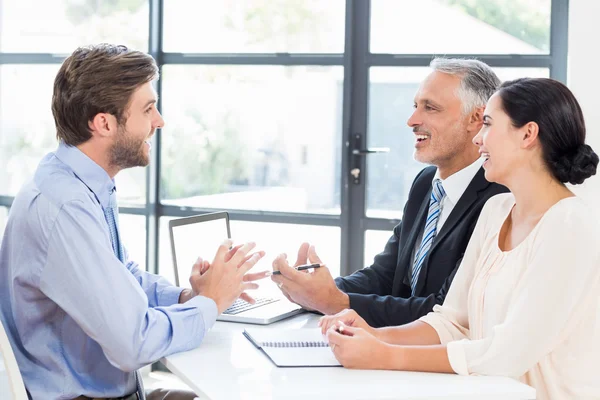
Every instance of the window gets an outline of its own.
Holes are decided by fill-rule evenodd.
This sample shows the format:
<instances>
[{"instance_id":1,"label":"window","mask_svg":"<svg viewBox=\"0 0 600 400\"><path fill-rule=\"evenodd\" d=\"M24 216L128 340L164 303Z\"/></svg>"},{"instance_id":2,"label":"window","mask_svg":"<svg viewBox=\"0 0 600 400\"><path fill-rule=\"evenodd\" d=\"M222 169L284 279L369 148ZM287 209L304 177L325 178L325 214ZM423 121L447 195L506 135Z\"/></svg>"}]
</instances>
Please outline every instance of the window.
<instances>
[{"instance_id":1,"label":"window","mask_svg":"<svg viewBox=\"0 0 600 400\"><path fill-rule=\"evenodd\" d=\"M210 1L188 0L170 0L165 2L164 24L165 28L164 47L167 52L213 53L342 53L344 49L344 22L345 2L341 0L247 0L243 1L233 0Z\"/></svg>"},{"instance_id":2,"label":"window","mask_svg":"<svg viewBox=\"0 0 600 400\"><path fill-rule=\"evenodd\" d=\"M393 230L391 229L387 231L373 230L367 230L365 233L365 239L364 258L365 260L364 267L368 267L372 265L374 260L375 256L383 251L387 242L393 234Z\"/></svg>"},{"instance_id":3,"label":"window","mask_svg":"<svg viewBox=\"0 0 600 400\"><path fill-rule=\"evenodd\" d=\"M0 65L0 195L14 196L25 183L30 180L41 159L48 153L57 149L57 142L55 125L50 106L52 97L53 82L60 65ZM145 203L145 170L140 167L123 171L116 176L120 204Z\"/></svg>"},{"instance_id":4,"label":"window","mask_svg":"<svg viewBox=\"0 0 600 400\"><path fill-rule=\"evenodd\" d=\"M365 267L383 248L393 226L400 218L413 179L424 166L413 160L413 134L405 124L412 111L412 98L434 55L476 57L494 67L502 81L523 76L547 76L566 81L568 0L246 0L105 0L0 0L0 206L7 210L20 187L29 180L43 156L58 146L50 107L54 77L64 57L79 46L102 42L118 43L152 53L162 71L157 88L166 125L155 137L152 168L125 169L115 176L123 238L132 258L141 264L158 250L159 260L146 267L174 279L166 220L220 210L233 210L232 228L235 240L257 240L270 253L262 263L268 269L273 256L285 250L292 259L301 241L311 241L336 276ZM354 156L356 134L364 138L364 147L390 147L390 153ZM160 221L157 231L146 238L146 225L154 232L154 221ZM361 179L353 179L352 169Z\"/></svg>"},{"instance_id":5,"label":"window","mask_svg":"<svg viewBox=\"0 0 600 400\"><path fill-rule=\"evenodd\" d=\"M257 249L266 251L266 255L255 268L257 270L272 269L272 261L280 254L284 252L292 265L296 261L298 249L303 242L308 242L315 246L315 250L321 259L328 267L334 277L340 275L340 227L302 225L274 223L262 223L232 220L231 225L232 237L238 242L253 241L257 243Z\"/></svg>"},{"instance_id":6,"label":"window","mask_svg":"<svg viewBox=\"0 0 600 400\"><path fill-rule=\"evenodd\" d=\"M9 0L0 2L0 51L11 53L38 53L42 52L66 54L70 54L76 47L103 42L123 44L133 48L144 50L148 49L148 2L144 0L112 1L80 0L23 0L15 1Z\"/></svg>"},{"instance_id":7,"label":"window","mask_svg":"<svg viewBox=\"0 0 600 400\"><path fill-rule=\"evenodd\" d=\"M129 254L129 259L137 262L141 270L146 270L146 220L144 216L138 215L124 214L120 213L119 218L119 230L123 243Z\"/></svg>"},{"instance_id":8,"label":"window","mask_svg":"<svg viewBox=\"0 0 600 400\"><path fill-rule=\"evenodd\" d=\"M254 267L252 271L272 270L272 262L280 253L285 253L291 265L295 262L300 245L304 242L308 242L315 246L316 251L320 258L329 268L333 276L340 276L340 228L335 227L270 223L230 220L230 225L232 240L237 244L253 241L257 244L256 251L262 250L266 252L265 257ZM173 282L175 282L168 223L173 218L161 218L160 225L160 253L159 274ZM211 254L199 254L197 255L212 261L217 249ZM194 242L203 238L189 238L189 246L194 246Z\"/></svg>"},{"instance_id":9,"label":"window","mask_svg":"<svg viewBox=\"0 0 600 400\"><path fill-rule=\"evenodd\" d=\"M413 111L413 100L420 83L430 72L429 68L409 67L373 67L370 72L369 91L368 135L369 147L390 147L390 153L370 155L368 159L367 194L367 216L375 218L402 218L402 211L414 178L426 165L417 162L413 159L414 147L414 136L411 128L407 126L407 121ZM533 77L549 77L548 68L494 68L500 80L508 80L526 76Z\"/></svg>"},{"instance_id":10,"label":"window","mask_svg":"<svg viewBox=\"0 0 600 400\"><path fill-rule=\"evenodd\" d=\"M50 106L51 102L53 81L59 66L55 65L16 65L0 65L0 194L15 196L25 182L29 180L43 156L56 148L56 135Z\"/></svg>"},{"instance_id":11,"label":"window","mask_svg":"<svg viewBox=\"0 0 600 400\"><path fill-rule=\"evenodd\" d=\"M372 53L419 54L548 54L550 42L550 16L551 0L422 0L418 1L404 0L372 0L371 13L371 49Z\"/></svg>"},{"instance_id":12,"label":"window","mask_svg":"<svg viewBox=\"0 0 600 400\"><path fill-rule=\"evenodd\" d=\"M5 229L8 217L9 209L8 207L0 207L0 227L1 231L0 232L4 232L4 228ZM1 234L0 237L2 237Z\"/></svg>"},{"instance_id":13,"label":"window","mask_svg":"<svg viewBox=\"0 0 600 400\"><path fill-rule=\"evenodd\" d=\"M341 109L343 78L342 69L335 67L223 66L176 66L166 65L163 76L163 107L166 124L162 135L162 199L167 204L193 207L339 214L339 200L341 124Z\"/></svg>"}]
</instances>

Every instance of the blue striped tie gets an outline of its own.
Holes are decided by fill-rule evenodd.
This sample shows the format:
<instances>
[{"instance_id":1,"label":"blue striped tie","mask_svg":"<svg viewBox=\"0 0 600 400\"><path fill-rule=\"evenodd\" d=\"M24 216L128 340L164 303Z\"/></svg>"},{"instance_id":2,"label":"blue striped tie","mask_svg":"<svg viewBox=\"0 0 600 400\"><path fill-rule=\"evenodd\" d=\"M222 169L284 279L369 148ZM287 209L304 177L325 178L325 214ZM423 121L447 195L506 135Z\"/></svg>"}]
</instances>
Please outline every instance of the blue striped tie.
<instances>
[{"instance_id":1,"label":"blue striped tie","mask_svg":"<svg viewBox=\"0 0 600 400\"><path fill-rule=\"evenodd\" d=\"M118 209L116 191L114 187L110 194L109 201L109 205L104 209L104 213L109 229L112 247L116 257L122 262L124 262L125 254L124 249L119 237L118 220ZM145 399L143 383L142 379L138 371L135 371L136 389L139 399Z\"/></svg>"},{"instance_id":2,"label":"blue striped tie","mask_svg":"<svg viewBox=\"0 0 600 400\"><path fill-rule=\"evenodd\" d=\"M446 195L440 179L435 179L433 182L433 186L430 198L429 209L423 236L420 247L416 253L410 282L412 290L412 295L416 296L416 288L420 272L425 259L436 235L437 231L437 224L441 211L441 203Z\"/></svg>"},{"instance_id":3,"label":"blue striped tie","mask_svg":"<svg viewBox=\"0 0 600 400\"><path fill-rule=\"evenodd\" d=\"M104 210L104 214L108 225L111 238L112 247L116 257L122 262L124 262L124 252L122 244L119 239L118 220L118 209L116 195L116 189L113 188L110 194L109 200L109 204Z\"/></svg>"}]
</instances>

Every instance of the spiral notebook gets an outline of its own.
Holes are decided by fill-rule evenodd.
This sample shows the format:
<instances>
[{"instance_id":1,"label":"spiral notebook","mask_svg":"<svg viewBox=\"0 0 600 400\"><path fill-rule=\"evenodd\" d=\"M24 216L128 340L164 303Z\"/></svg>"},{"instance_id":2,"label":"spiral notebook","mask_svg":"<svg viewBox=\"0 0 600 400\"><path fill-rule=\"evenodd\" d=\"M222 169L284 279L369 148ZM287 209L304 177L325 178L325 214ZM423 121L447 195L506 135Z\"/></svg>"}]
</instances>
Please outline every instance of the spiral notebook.
<instances>
[{"instance_id":1,"label":"spiral notebook","mask_svg":"<svg viewBox=\"0 0 600 400\"><path fill-rule=\"evenodd\" d=\"M320 367L341 366L333 354L319 328L314 329L295 329L291 330L273 329L245 329L243 332L244 336L259 349L263 351L277 367Z\"/></svg>"}]
</instances>

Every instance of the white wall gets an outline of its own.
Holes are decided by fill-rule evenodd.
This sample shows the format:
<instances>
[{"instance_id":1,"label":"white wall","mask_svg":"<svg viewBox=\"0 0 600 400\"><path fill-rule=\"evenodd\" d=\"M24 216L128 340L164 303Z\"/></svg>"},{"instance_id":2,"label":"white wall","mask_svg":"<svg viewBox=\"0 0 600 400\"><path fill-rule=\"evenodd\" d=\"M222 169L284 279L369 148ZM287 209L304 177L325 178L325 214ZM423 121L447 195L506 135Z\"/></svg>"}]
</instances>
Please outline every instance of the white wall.
<instances>
[{"instance_id":1,"label":"white wall","mask_svg":"<svg viewBox=\"0 0 600 400\"><path fill-rule=\"evenodd\" d=\"M600 14L600 2L593 0L570 0L569 21L569 34L568 85L574 93L581 104L586 122L588 144L600 155L600 49L597 42L600 37L600 24L597 19ZM589 204L594 206L600 216L600 170L597 175L587 180L581 185L574 188L575 192L585 197Z\"/></svg>"}]
</instances>

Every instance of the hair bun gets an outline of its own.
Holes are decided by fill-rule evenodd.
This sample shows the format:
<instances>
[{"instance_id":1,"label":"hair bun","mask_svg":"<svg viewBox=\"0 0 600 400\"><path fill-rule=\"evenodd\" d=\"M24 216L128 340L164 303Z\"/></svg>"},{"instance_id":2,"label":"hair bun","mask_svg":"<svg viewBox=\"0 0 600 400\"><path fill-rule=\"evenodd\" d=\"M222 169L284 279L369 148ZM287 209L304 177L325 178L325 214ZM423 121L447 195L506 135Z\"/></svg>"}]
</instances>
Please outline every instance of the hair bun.
<instances>
[{"instance_id":1,"label":"hair bun","mask_svg":"<svg viewBox=\"0 0 600 400\"><path fill-rule=\"evenodd\" d=\"M570 152L564 154L555 161L551 163L554 174L562 183L580 184L586 179L596 174L597 166L599 162L599 157L588 144L583 144L574 151Z\"/></svg>"}]
</instances>

